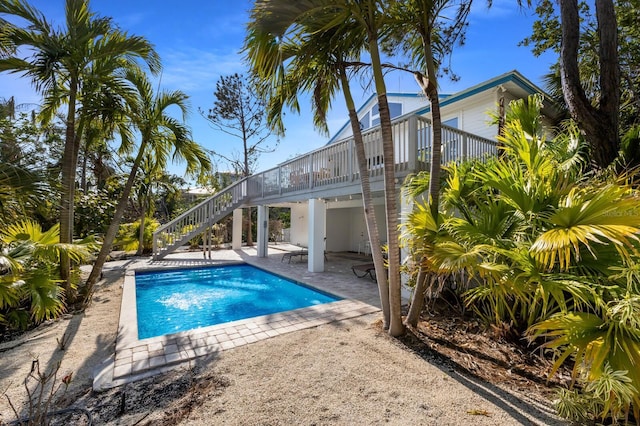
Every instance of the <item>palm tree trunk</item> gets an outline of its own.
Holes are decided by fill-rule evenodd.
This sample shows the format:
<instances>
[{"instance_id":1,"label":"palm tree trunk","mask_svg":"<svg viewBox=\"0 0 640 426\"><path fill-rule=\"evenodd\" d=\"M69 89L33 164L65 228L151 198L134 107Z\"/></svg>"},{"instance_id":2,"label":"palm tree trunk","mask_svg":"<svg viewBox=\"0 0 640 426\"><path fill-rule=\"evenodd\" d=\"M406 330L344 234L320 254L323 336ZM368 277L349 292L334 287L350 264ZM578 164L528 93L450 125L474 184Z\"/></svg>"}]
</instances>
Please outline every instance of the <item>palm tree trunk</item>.
<instances>
[{"instance_id":1,"label":"palm tree trunk","mask_svg":"<svg viewBox=\"0 0 640 426\"><path fill-rule=\"evenodd\" d=\"M254 245L252 233L252 208L248 206L248 213L247 217L248 221L247 224L247 234L246 243L248 247L252 247Z\"/></svg>"},{"instance_id":2,"label":"palm tree trunk","mask_svg":"<svg viewBox=\"0 0 640 426\"><path fill-rule=\"evenodd\" d=\"M147 209L146 206L146 197L143 196L143 202L142 200L140 219L139 233L139 237L138 248L136 254L138 256L142 256L144 249L144 233L146 214Z\"/></svg>"},{"instance_id":3,"label":"palm tree trunk","mask_svg":"<svg viewBox=\"0 0 640 426\"><path fill-rule=\"evenodd\" d=\"M424 304L425 292L426 288L425 285L428 274L426 268L420 267L416 281L416 285L413 294L410 307L405 321L408 326L416 327L418 321Z\"/></svg>"},{"instance_id":4,"label":"palm tree trunk","mask_svg":"<svg viewBox=\"0 0 640 426\"><path fill-rule=\"evenodd\" d=\"M387 223L388 265L390 316L389 334L394 337L404 334L404 325L402 321L401 306L402 302L401 297L400 262L398 227L399 220L395 182L395 163L394 146L390 115L386 94L386 90L379 51L377 43L378 39L377 34L369 33L369 53L371 57L374 78L377 94L383 144L384 176L385 199Z\"/></svg>"},{"instance_id":5,"label":"palm tree trunk","mask_svg":"<svg viewBox=\"0 0 640 426\"><path fill-rule=\"evenodd\" d=\"M441 113L437 83L436 67L433 57L429 34L425 32L421 35L423 42L423 46L427 71L427 77L420 73L415 73L414 77L431 104L432 140L432 144L429 179L429 203L431 215L438 222L441 168L442 136L442 126ZM417 325L424 302L425 283L429 272L421 266L406 320L407 324L413 327Z\"/></svg>"},{"instance_id":6,"label":"palm tree trunk","mask_svg":"<svg viewBox=\"0 0 640 426\"><path fill-rule=\"evenodd\" d=\"M82 190L83 194L86 194L88 189L87 180L87 175L88 152L87 148L86 146L83 154L83 158L81 172L81 181L80 186Z\"/></svg>"},{"instance_id":7,"label":"palm tree trunk","mask_svg":"<svg viewBox=\"0 0 640 426\"><path fill-rule=\"evenodd\" d=\"M63 153L61 179L62 189L60 209L60 243L71 243L73 235L73 219L75 188L75 177L77 157L75 155L77 151L75 147L76 142L75 133L76 98L78 82L76 77L72 76L70 81L68 106L65 137L65 147ZM63 283L67 304L73 302L74 297L72 290L70 275L70 258L63 252L60 259L60 277Z\"/></svg>"},{"instance_id":8,"label":"palm tree trunk","mask_svg":"<svg viewBox=\"0 0 640 426\"><path fill-rule=\"evenodd\" d=\"M390 319L389 286L381 248L380 238L370 186L370 179L363 139L353 97L350 91L349 82L343 67L340 71L341 84L348 110L350 121L354 136L354 142L358 167L362 189L364 213L370 245L376 273L376 279L379 291L381 306L383 313L383 325L384 329L389 329Z\"/></svg>"},{"instance_id":9,"label":"palm tree trunk","mask_svg":"<svg viewBox=\"0 0 640 426\"><path fill-rule=\"evenodd\" d=\"M81 292L84 307L90 302L93 293L93 289L101 274L105 262L111 250L113 243L118 231L120 223L126 209L131 191L135 180L136 174L144 154L147 143L147 141L143 140L133 164L122 194L119 200L112 220L106 234L99 253L86 283Z\"/></svg>"},{"instance_id":10,"label":"palm tree trunk","mask_svg":"<svg viewBox=\"0 0 640 426\"><path fill-rule=\"evenodd\" d=\"M441 170L442 132L441 112L440 108L438 91L436 86L430 79L419 73L416 73L415 77L420 87L431 103L432 127L433 132L429 180L429 203L432 216L437 220L439 208L439 199Z\"/></svg>"}]
</instances>

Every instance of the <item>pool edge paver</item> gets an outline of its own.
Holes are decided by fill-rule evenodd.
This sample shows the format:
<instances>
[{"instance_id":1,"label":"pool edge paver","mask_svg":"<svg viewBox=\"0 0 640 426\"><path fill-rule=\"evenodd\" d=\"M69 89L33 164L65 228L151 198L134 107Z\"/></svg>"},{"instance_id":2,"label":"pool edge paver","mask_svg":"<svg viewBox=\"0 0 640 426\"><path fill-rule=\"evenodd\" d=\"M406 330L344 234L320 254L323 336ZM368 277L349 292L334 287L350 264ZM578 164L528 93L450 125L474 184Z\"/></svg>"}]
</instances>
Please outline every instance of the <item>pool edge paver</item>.
<instances>
[{"instance_id":1,"label":"pool edge paver","mask_svg":"<svg viewBox=\"0 0 640 426\"><path fill-rule=\"evenodd\" d=\"M334 322L379 312L380 308L357 301L344 299L327 305L338 304L329 311L334 315L327 315L327 310L316 311L314 316L305 312L305 318L281 327L281 321L276 321L276 327L272 327L268 321L263 324L267 327L255 327L250 334L241 335L235 327L239 327L243 330L249 330L245 324L228 323L185 332L190 334L188 340L181 336L171 340L157 338L147 339L135 342L128 342L128 346L121 348L116 347L115 359L103 368L112 370L111 374L97 374L94 380L94 390L104 390L176 368L195 359L293 332L316 327ZM228 337L220 341L221 330L215 330L218 334L211 336L211 328L221 328L227 336L238 335L233 339ZM160 339L150 344L146 340ZM257 317L259 323L265 318ZM152 344L155 350L149 351ZM303 308L299 311L307 310L310 308ZM162 344L162 349L157 348Z\"/></svg>"},{"instance_id":2,"label":"pool edge paver","mask_svg":"<svg viewBox=\"0 0 640 426\"><path fill-rule=\"evenodd\" d=\"M378 312L381 308L365 302L348 297L341 291L319 288L336 294L343 299L334 302L236 321L142 340L137 340L137 330L135 300L135 266L125 272L120 318L120 322L115 354L96 370L93 386L94 390L104 390L175 369L190 364L199 358L218 354L223 351L262 341L277 336ZM295 281L304 282L304 278L294 278ZM255 264L259 267L266 266Z\"/></svg>"}]
</instances>

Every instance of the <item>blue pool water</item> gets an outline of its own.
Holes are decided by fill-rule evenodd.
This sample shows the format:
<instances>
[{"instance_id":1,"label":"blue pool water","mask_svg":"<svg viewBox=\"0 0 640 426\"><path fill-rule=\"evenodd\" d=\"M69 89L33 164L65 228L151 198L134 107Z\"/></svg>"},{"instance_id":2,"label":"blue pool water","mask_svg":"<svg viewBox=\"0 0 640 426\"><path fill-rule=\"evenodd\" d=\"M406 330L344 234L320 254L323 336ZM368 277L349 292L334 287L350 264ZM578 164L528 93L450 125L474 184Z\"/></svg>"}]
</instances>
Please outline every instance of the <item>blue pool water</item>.
<instances>
[{"instance_id":1,"label":"blue pool water","mask_svg":"<svg viewBox=\"0 0 640 426\"><path fill-rule=\"evenodd\" d=\"M136 272L136 298L138 325L138 338L142 339L269 314L336 301L337 297L322 293L249 265L242 264L168 271Z\"/></svg>"}]
</instances>

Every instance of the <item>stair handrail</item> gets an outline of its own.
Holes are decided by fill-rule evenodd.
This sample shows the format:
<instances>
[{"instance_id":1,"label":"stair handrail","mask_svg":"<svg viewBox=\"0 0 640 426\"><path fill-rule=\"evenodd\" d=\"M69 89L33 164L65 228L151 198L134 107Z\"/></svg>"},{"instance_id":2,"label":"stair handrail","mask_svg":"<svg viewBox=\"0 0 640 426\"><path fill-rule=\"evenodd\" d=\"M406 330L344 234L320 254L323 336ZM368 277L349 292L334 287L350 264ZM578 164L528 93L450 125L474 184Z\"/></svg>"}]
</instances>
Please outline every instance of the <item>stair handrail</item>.
<instances>
[{"instance_id":1,"label":"stair handrail","mask_svg":"<svg viewBox=\"0 0 640 426\"><path fill-rule=\"evenodd\" d=\"M178 241L184 241L192 237L201 231L202 227L212 224L212 220L220 220L213 217L221 213L226 213L228 209L240 206L250 196L248 188L247 178L243 178L212 195L165 224L156 229L153 235L153 255L155 259L161 258L172 252L179 245ZM183 232L182 222L189 225L194 225L193 229ZM219 199L228 197L226 201L221 201L219 206L215 206ZM173 241L167 245L166 242L161 244L160 241L168 239ZM203 211L203 215L198 213Z\"/></svg>"},{"instance_id":2,"label":"stair handrail","mask_svg":"<svg viewBox=\"0 0 640 426\"><path fill-rule=\"evenodd\" d=\"M248 176L229 185L223 189L210 196L198 204L190 208L186 211L181 214L170 221L160 226L154 231L154 235L161 232L171 226L175 223L183 219L189 215L194 211L204 206L219 196L220 196L232 189L234 187L239 185L248 180ZM245 197L249 196L247 194Z\"/></svg>"}]
</instances>

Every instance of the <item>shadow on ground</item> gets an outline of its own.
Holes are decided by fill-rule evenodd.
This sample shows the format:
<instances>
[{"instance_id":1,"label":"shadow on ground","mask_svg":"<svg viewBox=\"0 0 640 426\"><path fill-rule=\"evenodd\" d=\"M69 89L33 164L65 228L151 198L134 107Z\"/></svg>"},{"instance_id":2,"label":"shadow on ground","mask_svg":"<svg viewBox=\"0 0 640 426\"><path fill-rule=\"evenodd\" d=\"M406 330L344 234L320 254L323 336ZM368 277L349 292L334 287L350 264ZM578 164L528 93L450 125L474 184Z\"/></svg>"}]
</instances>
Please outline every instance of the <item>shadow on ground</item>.
<instances>
[{"instance_id":1,"label":"shadow on ground","mask_svg":"<svg viewBox=\"0 0 640 426\"><path fill-rule=\"evenodd\" d=\"M91 392L77 399L74 405L84 407L91 413L93 424L136 424L175 425L185 418L206 399L219 396L229 384L229 380L225 377L214 372L213 365L218 358L218 353L205 357L199 358L184 368L144 379L102 392Z\"/></svg>"},{"instance_id":2,"label":"shadow on ground","mask_svg":"<svg viewBox=\"0 0 640 426\"><path fill-rule=\"evenodd\" d=\"M450 377L454 379L475 393L481 396L509 414L519 424L528 425L532 424L531 418L545 425L566 425L566 423L558 419L551 408L533 400L525 400L521 397L504 389L490 383L478 377L461 365L450 358L432 349L409 329L404 336L398 338L398 342L421 358L438 368Z\"/></svg>"}]
</instances>

